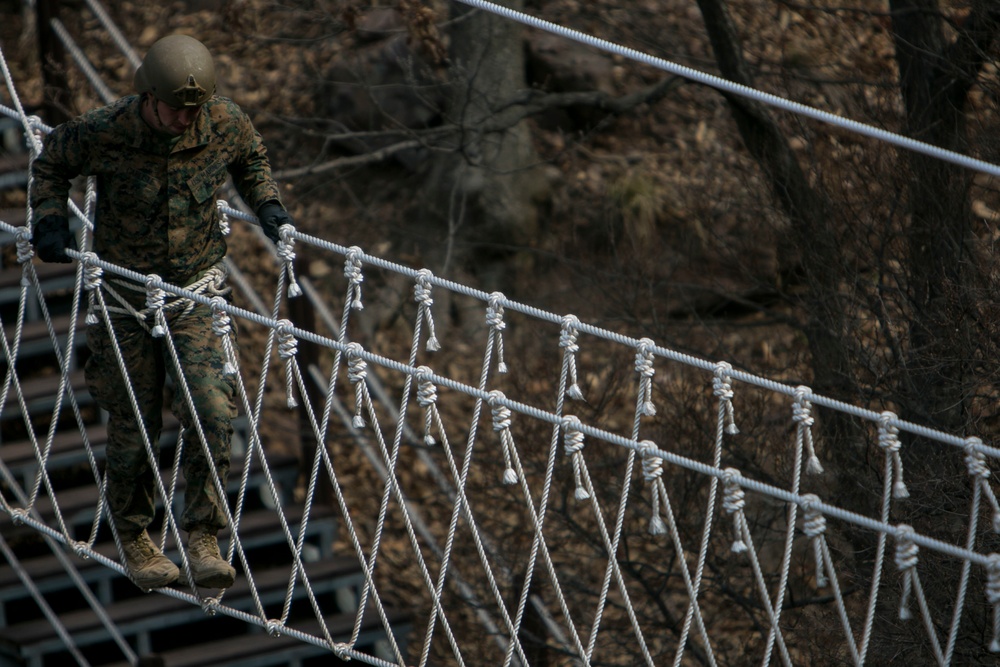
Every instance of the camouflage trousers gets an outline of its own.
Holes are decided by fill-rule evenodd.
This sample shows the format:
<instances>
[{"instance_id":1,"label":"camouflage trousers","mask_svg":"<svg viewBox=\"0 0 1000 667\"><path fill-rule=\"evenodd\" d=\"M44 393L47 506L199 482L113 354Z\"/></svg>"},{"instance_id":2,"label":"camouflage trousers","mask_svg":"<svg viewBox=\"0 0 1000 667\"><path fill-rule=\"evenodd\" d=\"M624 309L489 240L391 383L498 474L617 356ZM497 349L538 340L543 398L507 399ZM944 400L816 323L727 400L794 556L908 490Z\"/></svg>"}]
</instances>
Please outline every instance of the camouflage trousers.
<instances>
[{"instance_id":1,"label":"camouflage trousers","mask_svg":"<svg viewBox=\"0 0 1000 667\"><path fill-rule=\"evenodd\" d=\"M229 471L232 419L236 417L235 377L224 375L225 356L222 341L212 330L212 315L210 307L198 303L191 312L167 314L168 329L194 406L197 424L188 408L165 337L155 338L134 316L112 316L115 334L139 408L141 421L158 459L168 376L173 380L172 410L183 427L182 467L186 485L184 492L184 510L178 525L185 531L197 526L218 530L228 525L205 450L211 458L224 490ZM87 340L90 353L84 371L92 397L109 415L106 471L108 504L118 533L126 537L140 533L154 520L156 487L154 472L110 336L102 320L87 327ZM235 325L230 327L235 349ZM205 442L198 433L198 422Z\"/></svg>"}]
</instances>

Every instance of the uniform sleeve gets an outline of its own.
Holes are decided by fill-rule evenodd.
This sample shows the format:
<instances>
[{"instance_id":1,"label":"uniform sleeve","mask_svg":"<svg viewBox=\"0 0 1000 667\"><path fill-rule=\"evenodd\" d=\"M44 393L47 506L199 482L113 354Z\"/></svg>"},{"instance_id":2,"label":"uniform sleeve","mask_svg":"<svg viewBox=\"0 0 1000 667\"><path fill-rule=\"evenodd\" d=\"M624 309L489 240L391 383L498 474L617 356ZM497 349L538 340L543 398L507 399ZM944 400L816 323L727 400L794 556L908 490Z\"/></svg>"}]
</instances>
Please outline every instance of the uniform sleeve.
<instances>
[{"instance_id":1,"label":"uniform sleeve","mask_svg":"<svg viewBox=\"0 0 1000 667\"><path fill-rule=\"evenodd\" d=\"M260 134L255 129L247 115L240 110L241 140L237 158L230 170L236 188L246 203L255 211L264 203L271 200L280 201L280 192L272 176L266 149Z\"/></svg>"},{"instance_id":2,"label":"uniform sleeve","mask_svg":"<svg viewBox=\"0 0 1000 667\"><path fill-rule=\"evenodd\" d=\"M33 224L45 216L54 214L68 217L67 201L71 185L71 180L83 172L86 153L85 144L86 125L83 121L73 120L58 126L45 138L41 154L33 161L31 170L32 182L30 200L33 211Z\"/></svg>"}]
</instances>

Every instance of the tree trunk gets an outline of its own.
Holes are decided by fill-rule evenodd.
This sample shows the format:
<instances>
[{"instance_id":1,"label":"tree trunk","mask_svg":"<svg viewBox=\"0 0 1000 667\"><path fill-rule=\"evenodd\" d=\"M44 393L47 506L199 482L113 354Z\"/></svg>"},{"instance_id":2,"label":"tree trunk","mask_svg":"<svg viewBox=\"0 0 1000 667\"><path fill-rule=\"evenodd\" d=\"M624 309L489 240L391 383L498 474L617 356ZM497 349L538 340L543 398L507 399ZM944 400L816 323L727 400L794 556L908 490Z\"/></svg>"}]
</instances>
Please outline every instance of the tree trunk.
<instances>
[{"instance_id":1,"label":"tree trunk","mask_svg":"<svg viewBox=\"0 0 1000 667\"><path fill-rule=\"evenodd\" d=\"M451 97L447 108L448 120L461 128L454 141L455 151L440 155L430 173L431 210L435 215L432 243L439 245L429 252L444 273L459 263L474 265L489 289L503 287L503 282L481 272L494 259L509 259L512 250L531 242L536 232L537 214L535 204L540 192L536 167L538 163L528 125L524 121L502 132L485 132L480 127L519 91L526 87L522 30L519 24L459 3L452 3L451 52ZM521 0L500 3L518 10L524 5Z\"/></svg>"}]
</instances>

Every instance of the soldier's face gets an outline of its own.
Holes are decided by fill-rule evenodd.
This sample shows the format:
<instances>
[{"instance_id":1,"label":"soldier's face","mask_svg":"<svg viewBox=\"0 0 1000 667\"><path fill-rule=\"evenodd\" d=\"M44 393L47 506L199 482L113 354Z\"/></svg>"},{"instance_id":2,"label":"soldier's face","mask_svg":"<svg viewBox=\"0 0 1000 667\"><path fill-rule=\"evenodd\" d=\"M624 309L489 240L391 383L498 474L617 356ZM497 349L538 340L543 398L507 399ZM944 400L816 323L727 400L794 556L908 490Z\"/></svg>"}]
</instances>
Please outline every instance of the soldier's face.
<instances>
[{"instance_id":1,"label":"soldier's face","mask_svg":"<svg viewBox=\"0 0 1000 667\"><path fill-rule=\"evenodd\" d=\"M152 120L151 125L156 129L162 132L176 136L180 136L193 124L201 110L201 106L175 108L158 99L151 98L150 102L153 106Z\"/></svg>"}]
</instances>

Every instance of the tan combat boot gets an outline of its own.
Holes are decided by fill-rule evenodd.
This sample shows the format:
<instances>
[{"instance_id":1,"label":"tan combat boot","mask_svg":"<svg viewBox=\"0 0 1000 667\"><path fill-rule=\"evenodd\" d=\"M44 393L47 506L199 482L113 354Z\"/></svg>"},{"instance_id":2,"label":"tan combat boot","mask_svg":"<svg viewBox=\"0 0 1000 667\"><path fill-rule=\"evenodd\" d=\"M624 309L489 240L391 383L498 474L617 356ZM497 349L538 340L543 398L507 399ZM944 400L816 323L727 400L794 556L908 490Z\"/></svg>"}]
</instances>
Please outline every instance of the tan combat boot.
<instances>
[{"instance_id":1,"label":"tan combat boot","mask_svg":"<svg viewBox=\"0 0 1000 667\"><path fill-rule=\"evenodd\" d=\"M163 587L173 583L178 577L179 571L176 565L168 559L152 541L149 536L145 530L132 539L125 537L122 545L125 558L125 564L134 583L141 589L146 590Z\"/></svg>"},{"instance_id":2,"label":"tan combat boot","mask_svg":"<svg viewBox=\"0 0 1000 667\"><path fill-rule=\"evenodd\" d=\"M187 556L195 584L202 587L224 589L232 586L235 579L235 569L221 556L215 532L202 528L193 528L189 534Z\"/></svg>"}]
</instances>

